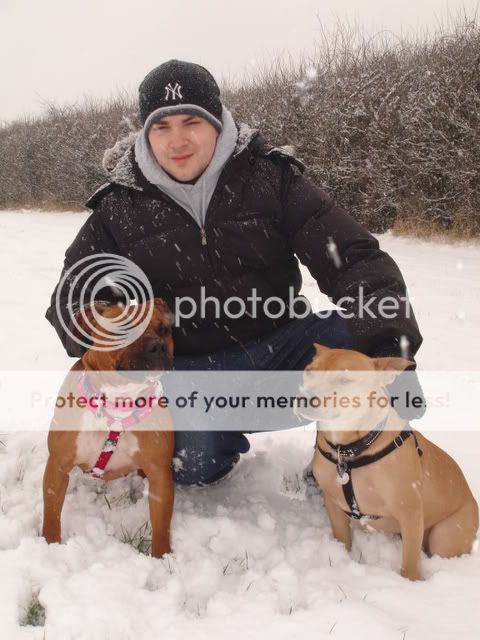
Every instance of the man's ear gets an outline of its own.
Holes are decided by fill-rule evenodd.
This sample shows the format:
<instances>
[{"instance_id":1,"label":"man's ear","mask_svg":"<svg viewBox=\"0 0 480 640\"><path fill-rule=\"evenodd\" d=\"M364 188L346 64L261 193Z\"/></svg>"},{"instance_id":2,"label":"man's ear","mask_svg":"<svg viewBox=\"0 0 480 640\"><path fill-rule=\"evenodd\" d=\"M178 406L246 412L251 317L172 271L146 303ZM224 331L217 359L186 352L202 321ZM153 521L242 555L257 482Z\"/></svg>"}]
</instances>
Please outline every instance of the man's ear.
<instances>
[{"instance_id":1,"label":"man's ear","mask_svg":"<svg viewBox=\"0 0 480 640\"><path fill-rule=\"evenodd\" d=\"M155 308L163 314L168 313L170 311L168 306L165 301L161 298L158 298L158 297L153 299L153 303Z\"/></svg>"},{"instance_id":2,"label":"man's ear","mask_svg":"<svg viewBox=\"0 0 480 640\"><path fill-rule=\"evenodd\" d=\"M398 375L411 366L415 366L415 362L399 357L380 357L376 358L373 358L375 370L381 373L382 384L387 385L392 383Z\"/></svg>"}]
</instances>

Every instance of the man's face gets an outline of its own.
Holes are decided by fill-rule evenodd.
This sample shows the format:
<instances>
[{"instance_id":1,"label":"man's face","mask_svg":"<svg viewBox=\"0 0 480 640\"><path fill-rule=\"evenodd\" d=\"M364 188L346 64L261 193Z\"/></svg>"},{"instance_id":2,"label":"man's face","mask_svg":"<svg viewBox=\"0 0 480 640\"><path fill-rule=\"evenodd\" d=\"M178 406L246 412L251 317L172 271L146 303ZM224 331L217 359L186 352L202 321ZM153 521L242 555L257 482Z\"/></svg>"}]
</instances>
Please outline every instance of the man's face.
<instances>
[{"instance_id":1,"label":"man's face","mask_svg":"<svg viewBox=\"0 0 480 640\"><path fill-rule=\"evenodd\" d=\"M218 133L214 126L201 117L184 114L180 114L161 118L149 128L148 139L152 150L157 161L164 170L179 182L187 182L193 180L202 174L212 159L215 149Z\"/></svg>"}]
</instances>

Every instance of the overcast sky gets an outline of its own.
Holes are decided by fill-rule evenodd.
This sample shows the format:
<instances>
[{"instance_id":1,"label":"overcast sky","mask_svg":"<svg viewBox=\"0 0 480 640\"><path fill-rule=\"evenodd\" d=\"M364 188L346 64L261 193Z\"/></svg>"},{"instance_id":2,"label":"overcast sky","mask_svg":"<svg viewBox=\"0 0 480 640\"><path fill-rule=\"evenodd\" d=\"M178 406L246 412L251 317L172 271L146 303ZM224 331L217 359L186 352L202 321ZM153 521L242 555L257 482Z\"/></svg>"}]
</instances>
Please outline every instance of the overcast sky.
<instances>
[{"instance_id":1,"label":"overcast sky","mask_svg":"<svg viewBox=\"0 0 480 640\"><path fill-rule=\"evenodd\" d=\"M238 80L247 72L279 55L291 54L296 58L303 52L312 52L319 39L319 26L331 27L338 18L358 23L371 33L384 30L399 34L415 33L426 28L433 30L449 15L456 15L463 6L470 16L480 0L182 0L22 0L0 0L0 121L41 111L43 101L73 102L87 96L107 96L121 89L135 90L141 80L151 68L172 57L198 62L207 67L220 80L223 76Z\"/></svg>"}]
</instances>

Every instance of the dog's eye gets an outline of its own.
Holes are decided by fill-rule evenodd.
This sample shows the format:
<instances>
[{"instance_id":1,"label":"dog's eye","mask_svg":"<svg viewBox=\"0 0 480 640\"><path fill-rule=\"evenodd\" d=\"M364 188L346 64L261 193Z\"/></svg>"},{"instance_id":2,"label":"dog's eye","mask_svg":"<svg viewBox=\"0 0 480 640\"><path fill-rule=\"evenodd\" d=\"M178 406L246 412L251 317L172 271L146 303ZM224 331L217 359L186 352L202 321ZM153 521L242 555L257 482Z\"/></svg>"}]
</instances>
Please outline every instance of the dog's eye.
<instances>
[{"instance_id":1,"label":"dog's eye","mask_svg":"<svg viewBox=\"0 0 480 640\"><path fill-rule=\"evenodd\" d=\"M170 327L164 325L160 325L156 330L157 335L160 337L165 338L169 336L171 332L171 331Z\"/></svg>"}]
</instances>

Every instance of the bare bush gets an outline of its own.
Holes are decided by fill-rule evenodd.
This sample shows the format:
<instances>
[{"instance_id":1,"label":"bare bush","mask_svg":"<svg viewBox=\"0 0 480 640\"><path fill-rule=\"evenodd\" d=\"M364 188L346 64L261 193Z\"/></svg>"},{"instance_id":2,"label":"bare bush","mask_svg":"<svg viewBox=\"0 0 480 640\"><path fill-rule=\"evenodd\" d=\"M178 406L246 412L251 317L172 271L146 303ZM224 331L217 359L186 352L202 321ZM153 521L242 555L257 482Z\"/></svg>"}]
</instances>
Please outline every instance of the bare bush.
<instances>
[{"instance_id":1,"label":"bare bush","mask_svg":"<svg viewBox=\"0 0 480 640\"><path fill-rule=\"evenodd\" d=\"M60 106L48 103L42 116L17 121L0 129L0 206L5 207L25 206L63 208L81 208L91 192L105 179L101 163L104 150L113 144L118 136L126 134L133 127L137 126L135 100L127 95L120 95L106 103L88 100L82 105Z\"/></svg>"},{"instance_id":2,"label":"bare bush","mask_svg":"<svg viewBox=\"0 0 480 640\"><path fill-rule=\"evenodd\" d=\"M432 37L392 41L380 36L370 38L348 25L338 25L333 33L322 32L315 54L299 63L281 59L245 78L240 86L224 86L223 99L236 118L260 129L267 139L278 145L292 145L297 155L307 163L309 176L326 189L363 224L377 233L392 228L472 236L480 234L480 183L478 173L480 150L480 26L476 15L443 27ZM43 117L15 122L0 130L0 206L36 205L47 202L71 206L80 205L103 179L101 160L105 149L137 125L134 97L125 95L103 104L92 102L73 107L49 105Z\"/></svg>"}]
</instances>

